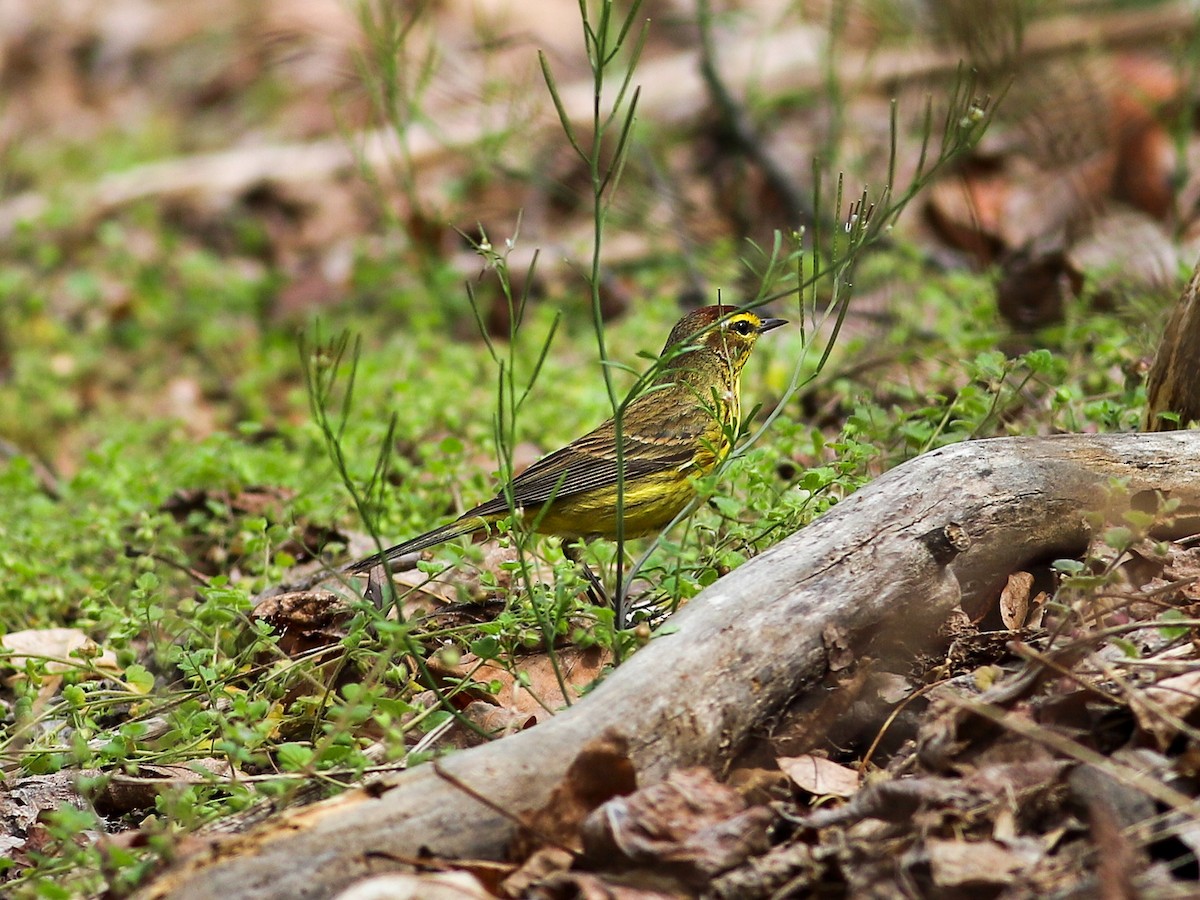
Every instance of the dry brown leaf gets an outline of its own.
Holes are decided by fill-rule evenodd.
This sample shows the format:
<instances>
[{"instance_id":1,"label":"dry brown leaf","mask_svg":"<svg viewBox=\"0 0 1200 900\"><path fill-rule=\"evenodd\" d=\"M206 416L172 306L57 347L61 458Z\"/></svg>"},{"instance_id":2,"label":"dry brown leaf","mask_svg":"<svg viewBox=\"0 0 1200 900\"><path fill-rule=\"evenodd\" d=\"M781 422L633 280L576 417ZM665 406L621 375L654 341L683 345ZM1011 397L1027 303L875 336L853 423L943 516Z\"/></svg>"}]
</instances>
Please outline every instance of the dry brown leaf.
<instances>
[{"instance_id":1,"label":"dry brown leaf","mask_svg":"<svg viewBox=\"0 0 1200 900\"><path fill-rule=\"evenodd\" d=\"M841 765L823 757L807 754L799 756L778 758L777 762L780 768L798 788L818 796L831 795L841 797L849 797L859 789L862 779L857 771Z\"/></svg>"},{"instance_id":2,"label":"dry brown leaf","mask_svg":"<svg viewBox=\"0 0 1200 900\"><path fill-rule=\"evenodd\" d=\"M537 716L478 700L469 703L460 713L489 736L486 738L464 729L465 746L482 743L520 731L537 724Z\"/></svg>"},{"instance_id":3,"label":"dry brown leaf","mask_svg":"<svg viewBox=\"0 0 1200 900\"><path fill-rule=\"evenodd\" d=\"M831 623L825 626L822 632L822 641L828 657L828 665L831 672L837 672L848 667L854 663L855 657L850 647L851 643L847 637L836 625Z\"/></svg>"},{"instance_id":4,"label":"dry brown leaf","mask_svg":"<svg viewBox=\"0 0 1200 900\"><path fill-rule=\"evenodd\" d=\"M528 859L535 850L547 845L575 852L583 848L578 829L589 814L604 802L636 790L636 773L629 759L626 739L612 731L607 731L598 738L585 745L554 789L543 807L526 817L526 825L518 830L509 857L519 860Z\"/></svg>"},{"instance_id":5,"label":"dry brown leaf","mask_svg":"<svg viewBox=\"0 0 1200 900\"><path fill-rule=\"evenodd\" d=\"M1184 94L1184 84L1179 71L1164 60L1145 55L1128 54L1116 59L1121 84L1113 98L1113 115L1118 141L1118 167L1113 177L1112 192L1115 197L1159 219L1165 218L1171 211L1173 200L1173 179L1178 167L1174 141L1166 126L1162 108Z\"/></svg>"},{"instance_id":6,"label":"dry brown leaf","mask_svg":"<svg viewBox=\"0 0 1200 900\"><path fill-rule=\"evenodd\" d=\"M56 773L13 779L0 784L0 856L21 862L27 850L35 850L45 838L46 825L42 816L68 804L84 811L89 808L88 802L79 792L77 782L81 773L77 771L64 771Z\"/></svg>"},{"instance_id":7,"label":"dry brown leaf","mask_svg":"<svg viewBox=\"0 0 1200 900\"><path fill-rule=\"evenodd\" d=\"M1099 299L1114 302L1126 295L1157 293L1168 299L1181 287L1180 271L1181 255L1170 233L1159 221L1145 213L1117 205L1089 223L1087 234L1071 246L1066 257L1067 264Z\"/></svg>"},{"instance_id":8,"label":"dry brown leaf","mask_svg":"<svg viewBox=\"0 0 1200 900\"><path fill-rule=\"evenodd\" d=\"M296 495L294 490L277 486L250 486L238 491L191 489L176 490L160 507L161 511L171 514L177 521L185 522L192 513L202 512L208 517L216 517L218 507L226 507L230 512L238 515L263 517L273 521L285 521L287 508Z\"/></svg>"},{"instance_id":9,"label":"dry brown leaf","mask_svg":"<svg viewBox=\"0 0 1200 900\"><path fill-rule=\"evenodd\" d=\"M1187 719L1200 705L1200 668L1158 681L1155 685L1139 690L1134 690L1129 697L1131 707L1142 729L1154 737L1160 750L1166 750L1180 730L1167 716L1180 720Z\"/></svg>"},{"instance_id":10,"label":"dry brown leaf","mask_svg":"<svg viewBox=\"0 0 1200 900\"><path fill-rule=\"evenodd\" d=\"M1033 629L1037 629L1042 627L1046 611L1047 605L1051 599L1049 594L1044 591L1040 591L1033 599L1031 603L1031 607L1026 620L1026 627Z\"/></svg>"},{"instance_id":11,"label":"dry brown leaf","mask_svg":"<svg viewBox=\"0 0 1200 900\"><path fill-rule=\"evenodd\" d=\"M943 888L965 888L1010 884L1016 875L1033 861L992 841L972 842L934 839L926 842L925 848L929 858L931 872L934 883Z\"/></svg>"},{"instance_id":12,"label":"dry brown leaf","mask_svg":"<svg viewBox=\"0 0 1200 900\"><path fill-rule=\"evenodd\" d=\"M958 779L932 776L892 779L872 781L846 804L820 808L809 814L805 821L812 829L857 822L865 818L875 818L887 822L907 822L920 808L953 804L968 795Z\"/></svg>"},{"instance_id":13,"label":"dry brown leaf","mask_svg":"<svg viewBox=\"0 0 1200 900\"><path fill-rule=\"evenodd\" d=\"M75 628L58 627L11 632L0 638L0 646L13 652L6 661L9 666L21 670L30 659L48 659L46 670L53 673L60 673L81 668L86 654L90 665L119 675L121 670L113 652L108 650L100 651L95 642L80 630ZM78 654L76 663L72 661L72 654Z\"/></svg>"},{"instance_id":14,"label":"dry brown leaf","mask_svg":"<svg viewBox=\"0 0 1200 900\"><path fill-rule=\"evenodd\" d=\"M910 679L896 673L886 672L873 672L869 682L870 687L885 704L898 704L913 694L916 687Z\"/></svg>"},{"instance_id":15,"label":"dry brown leaf","mask_svg":"<svg viewBox=\"0 0 1200 900\"><path fill-rule=\"evenodd\" d=\"M1013 631L1021 629L1025 624L1030 606L1030 595L1035 576L1028 572L1020 571L1009 575L1000 597L1000 613L1002 621L1006 628Z\"/></svg>"},{"instance_id":16,"label":"dry brown leaf","mask_svg":"<svg viewBox=\"0 0 1200 900\"><path fill-rule=\"evenodd\" d=\"M1119 567L1121 576L1133 591L1155 590L1166 585L1167 581L1164 577L1164 571L1170 564L1177 551L1170 545L1164 545L1157 541L1145 539L1135 543L1127 548L1123 557L1114 561Z\"/></svg>"},{"instance_id":17,"label":"dry brown leaf","mask_svg":"<svg viewBox=\"0 0 1200 900\"><path fill-rule=\"evenodd\" d=\"M565 648L556 651L557 669L554 661L546 653L520 658L517 676L493 661L486 661L472 675L477 682L499 681L503 688L493 697L503 706L516 712L542 716L547 715L567 705L559 680L560 672L567 687L571 703L578 699L583 689L594 682L611 660L611 653L599 646L585 649Z\"/></svg>"},{"instance_id":18,"label":"dry brown leaf","mask_svg":"<svg viewBox=\"0 0 1200 900\"><path fill-rule=\"evenodd\" d=\"M513 897L526 897L533 886L547 882L570 868L575 858L575 853L559 847L545 846L536 850L513 872L501 882L502 896Z\"/></svg>"},{"instance_id":19,"label":"dry brown leaf","mask_svg":"<svg viewBox=\"0 0 1200 900\"><path fill-rule=\"evenodd\" d=\"M349 604L341 597L326 590L311 590L272 595L260 601L251 614L251 618L268 622L279 634L279 648L291 658L297 658L318 648L336 644L346 636L345 625L353 614Z\"/></svg>"},{"instance_id":20,"label":"dry brown leaf","mask_svg":"<svg viewBox=\"0 0 1200 900\"><path fill-rule=\"evenodd\" d=\"M705 884L715 875L732 868L769 847L767 831L776 814L766 807L746 808L745 801L734 789L720 783L704 768L673 771L663 782L641 789L634 794L609 801L589 815L583 826L584 862L589 868L613 870L650 866L693 887Z\"/></svg>"},{"instance_id":21,"label":"dry brown leaf","mask_svg":"<svg viewBox=\"0 0 1200 900\"><path fill-rule=\"evenodd\" d=\"M997 305L1004 318L1018 331L1028 331L1060 321L1069 302L1081 290L1082 282L1069 266L1061 249L1055 246L1045 250L1024 248L1007 256L1000 265L1000 278L997 284Z\"/></svg>"},{"instance_id":22,"label":"dry brown leaf","mask_svg":"<svg viewBox=\"0 0 1200 900\"><path fill-rule=\"evenodd\" d=\"M185 785L210 783L231 780L236 774L227 759L204 758L189 761L186 765L140 765L137 775L115 774L103 784L98 791L89 795L98 811L105 815L122 815L141 810L152 810L159 795L169 788Z\"/></svg>"},{"instance_id":23,"label":"dry brown leaf","mask_svg":"<svg viewBox=\"0 0 1200 900\"><path fill-rule=\"evenodd\" d=\"M578 699L584 689L597 679L611 657L607 650L597 647L581 650L572 646L556 650L554 661L546 654L536 654L517 659L519 667L515 673L491 660L481 661L472 654L465 654L455 665L448 665L436 655L429 658L428 665L434 675L450 684L466 686L455 690L455 701L460 710L479 702L479 708L471 715L489 720L484 727L489 731L498 729L502 733L523 729L567 706L559 679L560 674L572 702ZM478 742L463 731L459 745L465 746ZM485 708L496 710L495 714L484 715Z\"/></svg>"},{"instance_id":24,"label":"dry brown leaf","mask_svg":"<svg viewBox=\"0 0 1200 900\"><path fill-rule=\"evenodd\" d=\"M1010 192L1009 179L1003 169L987 161L972 160L965 163L961 171L954 176L945 178L932 185L927 194L927 212L934 227L942 237L954 246L961 248L984 260L993 260L1000 248L1000 233L1004 215L1004 209Z\"/></svg>"},{"instance_id":25,"label":"dry brown leaf","mask_svg":"<svg viewBox=\"0 0 1200 900\"><path fill-rule=\"evenodd\" d=\"M1174 581L1191 581L1200 583L1200 547L1192 546L1184 548L1176 546L1171 553L1169 560L1163 571L1163 578ZM1186 595L1194 599L1200 599L1200 595L1194 592ZM1196 591L1196 584L1191 587Z\"/></svg>"}]
</instances>

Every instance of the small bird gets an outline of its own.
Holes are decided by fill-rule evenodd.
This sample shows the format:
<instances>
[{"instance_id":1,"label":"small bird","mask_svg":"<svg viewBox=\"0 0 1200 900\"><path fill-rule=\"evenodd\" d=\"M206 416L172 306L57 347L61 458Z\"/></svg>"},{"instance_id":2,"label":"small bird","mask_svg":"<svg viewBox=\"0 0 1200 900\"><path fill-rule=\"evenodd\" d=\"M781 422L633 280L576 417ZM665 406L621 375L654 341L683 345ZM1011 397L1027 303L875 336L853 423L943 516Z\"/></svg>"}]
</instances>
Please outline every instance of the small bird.
<instances>
[{"instance_id":1,"label":"small bird","mask_svg":"<svg viewBox=\"0 0 1200 900\"><path fill-rule=\"evenodd\" d=\"M728 453L740 427L740 374L761 334L787 323L781 318L761 318L754 312L716 304L687 313L673 328L660 357L661 370L648 390L630 403L622 417L622 535L630 539L662 530L695 496L694 478L711 472ZM458 519L350 565L346 571L357 573L463 535L485 530L511 514L509 497L525 524L537 532L571 539L616 538L618 534L618 475L617 432L612 420L534 463L492 499L463 513Z\"/></svg>"}]
</instances>

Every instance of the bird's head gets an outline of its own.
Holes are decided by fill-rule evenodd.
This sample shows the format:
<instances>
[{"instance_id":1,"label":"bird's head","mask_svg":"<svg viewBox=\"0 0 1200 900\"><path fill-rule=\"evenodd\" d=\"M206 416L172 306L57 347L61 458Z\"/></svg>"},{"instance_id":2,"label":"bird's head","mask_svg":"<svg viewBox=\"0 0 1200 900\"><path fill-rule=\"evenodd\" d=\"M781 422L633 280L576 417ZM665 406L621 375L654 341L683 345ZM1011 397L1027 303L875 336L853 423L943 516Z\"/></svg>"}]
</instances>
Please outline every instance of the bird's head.
<instances>
[{"instance_id":1,"label":"bird's head","mask_svg":"<svg viewBox=\"0 0 1200 900\"><path fill-rule=\"evenodd\" d=\"M763 318L753 311L722 305L713 305L694 310L679 320L672 330L663 351L663 355L678 354L670 357L667 364L668 368L686 367L691 368L705 368L705 363L716 362L731 369L735 375L741 371L758 339L763 333L786 324L786 320L775 318ZM682 353L678 353L679 348L696 348Z\"/></svg>"}]
</instances>

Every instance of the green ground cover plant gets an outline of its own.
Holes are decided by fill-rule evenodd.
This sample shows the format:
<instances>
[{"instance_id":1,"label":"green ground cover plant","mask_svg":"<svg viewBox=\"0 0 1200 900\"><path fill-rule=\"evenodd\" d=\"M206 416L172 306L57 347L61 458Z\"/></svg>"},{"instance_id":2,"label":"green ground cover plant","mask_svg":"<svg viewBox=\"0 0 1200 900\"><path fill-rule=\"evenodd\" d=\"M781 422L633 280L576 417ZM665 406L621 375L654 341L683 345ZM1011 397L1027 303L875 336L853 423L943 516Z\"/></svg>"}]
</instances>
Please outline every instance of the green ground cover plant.
<instances>
[{"instance_id":1,"label":"green ground cover plant","mask_svg":"<svg viewBox=\"0 0 1200 900\"><path fill-rule=\"evenodd\" d=\"M512 330L490 337L480 301L449 261L426 257L414 274L414 253L363 239L354 251L347 295L302 322L275 316L271 301L285 277L270 258L263 224L244 209L227 216L217 237L203 237L152 203L125 209L96 226L67 212L19 229L0 252L0 451L0 632L72 627L92 642L64 653L7 653L0 754L5 778L83 772L88 791L110 803L104 819L68 803L46 817L45 842L4 877L13 896L64 897L129 891L191 831L264 801L335 792L381 766L413 766L447 750L450 731L485 740L490 729L464 713L464 699L525 680L534 654L547 658L565 703L587 690L565 674L564 653L600 648L611 666L638 649L681 603L887 469L939 445L994 436L1135 428L1145 401L1141 376L1154 336L1084 298L1073 301L1063 324L1040 332L1018 353L994 305L995 271L940 270L895 221L926 180L901 183L893 170L855 206L840 192L815 199L815 223L765 249L719 240L703 250L714 284L736 284L747 266L758 271L757 300L798 321L795 331L759 348L743 379L746 445L716 476L702 480L694 511L652 544L597 544L588 554L621 599L616 609L589 603L581 578L556 541L504 536L518 552L493 564L482 545L452 544L418 565L422 577L444 580L463 617L430 616L407 603L426 589L418 582L379 605L346 591L324 641L299 651L253 609L256 595L320 552L333 564L372 544L421 532L490 494L524 457L557 447L616 412L680 312L662 269L650 264L631 272L635 304L612 321L601 312L606 219L632 144L657 139L636 123L639 10L583 5L585 42L598 97L610 78L618 99L580 136L563 113L566 140L586 165L594 243L586 294L531 298L508 270L501 235L470 234L485 266L499 269ZM932 115L915 139L930 141L926 175L972 145L988 115L959 79L944 134ZM167 766L172 773L147 807L120 808L111 785ZM856 320L854 301L898 286L904 295L881 324ZM420 113L423 85L392 72L387 98L404 86L404 115L386 124L401 130ZM115 822L140 830L137 847L78 839ZM377 39L404 24L365 16L377 53L404 45ZM541 60L549 90L556 91L552 62ZM117 141L100 149L118 159L127 150ZM410 159L399 177L415 192Z\"/></svg>"}]
</instances>

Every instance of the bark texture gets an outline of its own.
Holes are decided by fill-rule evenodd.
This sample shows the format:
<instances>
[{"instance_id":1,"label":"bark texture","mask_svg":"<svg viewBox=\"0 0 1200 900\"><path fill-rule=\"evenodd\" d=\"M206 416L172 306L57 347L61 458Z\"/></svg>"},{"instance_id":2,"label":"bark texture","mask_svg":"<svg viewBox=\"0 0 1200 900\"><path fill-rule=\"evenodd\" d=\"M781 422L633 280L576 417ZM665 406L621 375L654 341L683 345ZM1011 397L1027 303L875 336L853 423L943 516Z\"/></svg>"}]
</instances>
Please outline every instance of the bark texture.
<instances>
[{"instance_id":1,"label":"bark texture","mask_svg":"<svg viewBox=\"0 0 1200 900\"><path fill-rule=\"evenodd\" d=\"M1146 431L1168 431L1187 426L1189 422L1200 421L1200 263L1198 263L1169 320L1147 380L1147 409L1145 427ZM1162 413L1175 413L1179 421L1163 418Z\"/></svg>"},{"instance_id":2,"label":"bark texture","mask_svg":"<svg viewBox=\"0 0 1200 900\"><path fill-rule=\"evenodd\" d=\"M440 764L453 777L515 816L538 807L585 743L610 728L627 738L640 779L651 783L679 765L723 766L752 734L877 637L906 632L916 641L930 634L956 605L994 601L1008 573L1036 560L1080 552L1090 537L1084 514L1099 511L1118 515L1125 504L1152 508L1158 490L1183 501L1172 530L1178 534L1200 532L1200 431L1159 434L997 439L966 443L928 453L884 475L818 520L710 587L671 620L673 633L657 638L575 706L533 729L453 755ZM426 764L325 802L278 816L248 833L212 843L179 864L141 893L142 898L299 898L328 896L359 877L427 851L438 857L500 857L513 831L513 821L468 795ZM1113 478L1126 479L1128 493L1107 490Z\"/></svg>"}]
</instances>

